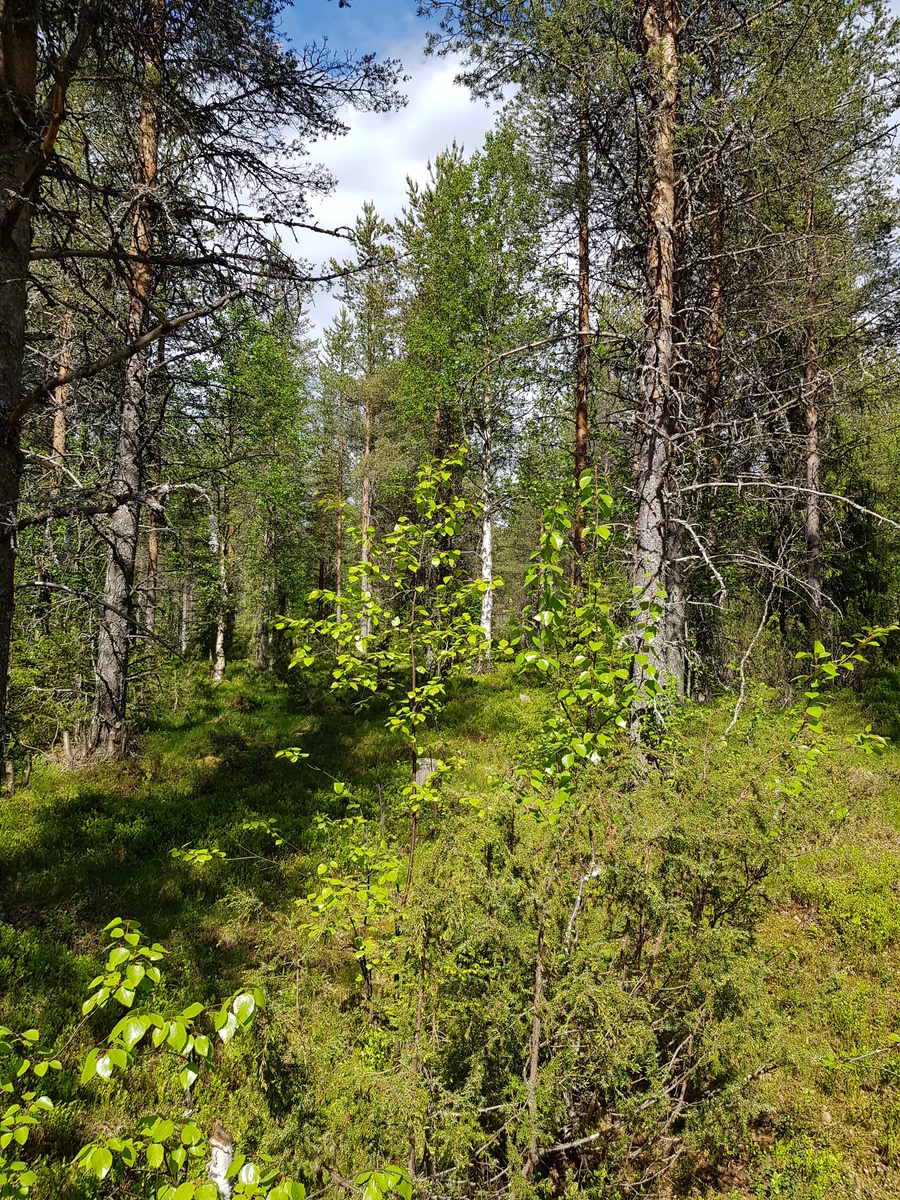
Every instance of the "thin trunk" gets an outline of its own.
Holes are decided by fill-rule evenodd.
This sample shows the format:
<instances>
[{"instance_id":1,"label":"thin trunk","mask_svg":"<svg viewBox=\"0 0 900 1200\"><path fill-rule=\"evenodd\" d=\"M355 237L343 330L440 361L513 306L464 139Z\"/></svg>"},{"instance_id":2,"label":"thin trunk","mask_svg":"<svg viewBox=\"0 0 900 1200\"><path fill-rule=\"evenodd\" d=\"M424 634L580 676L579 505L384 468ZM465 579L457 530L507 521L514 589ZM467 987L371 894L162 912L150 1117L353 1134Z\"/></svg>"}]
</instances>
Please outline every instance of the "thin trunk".
<instances>
[{"instance_id":1,"label":"thin trunk","mask_svg":"<svg viewBox=\"0 0 900 1200\"><path fill-rule=\"evenodd\" d=\"M368 595L369 577L366 567L371 560L371 528L373 509L373 492L371 476L371 462L373 423L371 396L371 388L367 385L365 395L365 430L363 456L362 491L361 502L361 563L364 568L361 577L361 589L364 598ZM368 614L363 610L360 620L360 636L363 653L365 653L366 641L371 633L371 622ZM372 367L370 362L370 379Z\"/></svg>"},{"instance_id":2,"label":"thin trunk","mask_svg":"<svg viewBox=\"0 0 900 1200\"><path fill-rule=\"evenodd\" d=\"M546 917L546 907L542 911L539 926L535 970L532 1023L527 1091L528 1110L531 1127L531 1137L528 1155L522 1169L523 1179L530 1180L539 1159L537 1123L537 1089L541 1036L541 1009L543 986L543 964Z\"/></svg>"},{"instance_id":3,"label":"thin trunk","mask_svg":"<svg viewBox=\"0 0 900 1200\"><path fill-rule=\"evenodd\" d=\"M120 506L111 517L108 533L109 549L97 649L95 706L91 734L91 750L113 755L122 749L126 735L127 689L130 644L133 633L133 584L139 532L140 503L135 499ZM158 82L161 65L162 0L154 0L151 12L150 50L147 56L139 129L139 160L136 174L137 198L131 233L132 262L126 342L135 342L146 330L152 300L153 276L147 259L153 251L153 194L156 186L158 159ZM142 443L145 435L146 401L145 375L146 350L127 359L115 462L114 489L117 493L139 494L142 483Z\"/></svg>"},{"instance_id":4,"label":"thin trunk","mask_svg":"<svg viewBox=\"0 0 900 1200\"><path fill-rule=\"evenodd\" d=\"M67 384L57 389L49 415L50 457L53 463L61 464L66 452L68 408L72 385ZM65 376L71 369L74 310L67 299L64 306L60 329L60 341L56 367L57 376ZM38 594L38 609L42 632L46 637L51 633L52 593L49 587L43 587ZM57 487L57 474L52 465L46 465L43 471L43 484L51 494L51 502ZM52 583L52 576L42 555L39 563L38 582Z\"/></svg>"},{"instance_id":5,"label":"thin trunk","mask_svg":"<svg viewBox=\"0 0 900 1200\"><path fill-rule=\"evenodd\" d=\"M10 420L19 402L25 339L27 283L32 237L31 207L26 204L0 245L0 759L5 748L8 734L6 707L10 648L13 621L16 538L15 523L20 490L21 464L18 423ZM8 0L0 0L0 198L18 197L29 174L36 100L37 34L36 6Z\"/></svg>"},{"instance_id":6,"label":"thin trunk","mask_svg":"<svg viewBox=\"0 0 900 1200\"><path fill-rule=\"evenodd\" d=\"M434 458L440 458L442 449L442 413L439 396L436 393L434 409L433 435L432 448L432 454Z\"/></svg>"},{"instance_id":7,"label":"thin trunk","mask_svg":"<svg viewBox=\"0 0 900 1200\"><path fill-rule=\"evenodd\" d=\"M51 456L55 462L60 462L65 457L68 425L68 408L73 384L69 383L58 388L54 393L53 400L51 431ZM60 331L60 351L57 364L57 377L63 377L70 371L72 363L72 338L74 323L74 309L67 303L64 310Z\"/></svg>"},{"instance_id":8,"label":"thin trunk","mask_svg":"<svg viewBox=\"0 0 900 1200\"><path fill-rule=\"evenodd\" d=\"M482 501L483 509L482 522L481 577L486 586L482 596L480 624L484 633L486 644L484 659L488 665L491 660L493 598L493 504L492 481L492 426L489 418L485 421L482 472Z\"/></svg>"},{"instance_id":9,"label":"thin trunk","mask_svg":"<svg viewBox=\"0 0 900 1200\"><path fill-rule=\"evenodd\" d=\"M159 538L160 519L159 514L152 508L148 515L147 573L146 580L145 625L150 634L154 633L158 598ZM150 443L150 468L148 473L155 496L158 501L158 488L161 470L161 440L166 404L164 391L155 418L155 431ZM157 358L156 371L161 372L165 362L165 339L161 338L157 344Z\"/></svg>"},{"instance_id":10,"label":"thin trunk","mask_svg":"<svg viewBox=\"0 0 900 1200\"><path fill-rule=\"evenodd\" d=\"M421 1046L422 1024L426 967L426 957L428 937L427 923L422 935L419 963L419 983L415 1016L414 1037L415 1058L414 1063L414 1076L417 1080L422 1075L423 1059ZM415 1178L417 1157L414 1122L410 1117L409 1128L409 1148L408 1169L411 1178Z\"/></svg>"},{"instance_id":11,"label":"thin trunk","mask_svg":"<svg viewBox=\"0 0 900 1200\"><path fill-rule=\"evenodd\" d=\"M266 670L271 664L271 636L270 621L274 615L274 607L272 600L275 591L273 545L274 541L271 530L270 516L266 515L263 532L264 576L262 595L262 606L257 633L257 644L255 658L256 667Z\"/></svg>"},{"instance_id":12,"label":"thin trunk","mask_svg":"<svg viewBox=\"0 0 900 1200\"><path fill-rule=\"evenodd\" d=\"M722 376L722 352L724 337L724 256L725 222L724 198L721 187L716 183L713 192L710 220L710 261L708 291L708 311L706 325L706 367L701 402L701 417L704 441L709 442L713 426L718 416Z\"/></svg>"},{"instance_id":13,"label":"thin trunk","mask_svg":"<svg viewBox=\"0 0 900 1200\"><path fill-rule=\"evenodd\" d=\"M814 233L813 187L807 187L805 210L805 252L806 321L802 389L806 422L806 484L807 490L805 521L807 561L808 606L812 638L818 638L820 633L821 611L820 510L820 468L818 422L818 356L816 314L817 265L815 252Z\"/></svg>"},{"instance_id":14,"label":"thin trunk","mask_svg":"<svg viewBox=\"0 0 900 1200\"><path fill-rule=\"evenodd\" d=\"M671 519L673 506L670 500L665 545L665 582L666 599L661 620L662 652L665 656L664 671L666 678L674 683L677 694L683 696L685 683L686 618L687 614L686 583L682 557L684 545L684 530Z\"/></svg>"},{"instance_id":15,"label":"thin trunk","mask_svg":"<svg viewBox=\"0 0 900 1200\"><path fill-rule=\"evenodd\" d=\"M219 684L224 680L226 668L226 645L228 626L230 583L230 564L232 553L229 524L223 520L220 525L221 534L219 545L219 571L220 593L214 653L213 676L213 684ZM227 514L227 497L225 510Z\"/></svg>"},{"instance_id":16,"label":"thin trunk","mask_svg":"<svg viewBox=\"0 0 900 1200\"><path fill-rule=\"evenodd\" d=\"M575 446L574 461L576 483L588 464L588 446L589 430L588 401L590 354L589 192L588 125L587 100L585 96L581 99L578 144L578 299L577 303L578 335L576 357L575 421ZM573 578L577 588L582 583L582 562L584 554L583 514L578 504L573 525Z\"/></svg>"},{"instance_id":17,"label":"thin trunk","mask_svg":"<svg viewBox=\"0 0 900 1200\"><path fill-rule=\"evenodd\" d=\"M651 612L656 605L664 605L666 554L666 490L668 479L668 424L670 419L676 336L675 302L676 170L675 166L678 62L677 33L678 14L676 0L656 0L644 10L643 27L650 80L650 97L652 110L651 155L653 179L649 200L650 223L647 252L647 286L637 454L635 541L635 582L639 612L634 626L638 644L648 660L645 665L635 664L635 680L639 693L643 692L651 668L664 678L669 654L663 641L665 622L655 622ZM653 638L649 626L658 625L659 633Z\"/></svg>"},{"instance_id":18,"label":"thin trunk","mask_svg":"<svg viewBox=\"0 0 900 1200\"><path fill-rule=\"evenodd\" d=\"M705 322L706 362L700 397L700 443L705 451L700 466L700 479L709 483L717 477L720 463L717 427L722 409L723 350L725 323L725 262L726 194L720 177L714 177L710 186L708 223L709 231L709 260ZM703 606L694 610L694 631L699 670L694 676L694 691L699 683L708 702L715 673L715 639L721 614L713 607ZM705 529L708 554L714 560L717 549L717 526L709 511L715 492L700 500L698 507L699 522ZM717 102L721 99L721 76L720 47L717 42L713 47L709 68L711 97ZM712 4L710 20L713 27L718 27L720 15L718 0ZM721 160L716 167L722 171Z\"/></svg>"},{"instance_id":19,"label":"thin trunk","mask_svg":"<svg viewBox=\"0 0 900 1200\"><path fill-rule=\"evenodd\" d=\"M150 634L154 633L158 596L158 576L159 534L157 516L152 510L149 515L147 559L146 601L145 624L146 628Z\"/></svg>"},{"instance_id":20,"label":"thin trunk","mask_svg":"<svg viewBox=\"0 0 900 1200\"><path fill-rule=\"evenodd\" d=\"M343 514L344 457L344 364L342 347L341 362L341 378L339 396L338 437L337 486L336 557L336 585L335 589L337 597L336 614L337 622L341 621L342 565Z\"/></svg>"},{"instance_id":21,"label":"thin trunk","mask_svg":"<svg viewBox=\"0 0 900 1200\"><path fill-rule=\"evenodd\" d=\"M181 582L178 642L180 652L182 656L186 653L189 641L190 622L192 603L192 587L189 566L186 562L183 567L183 572Z\"/></svg>"}]
</instances>

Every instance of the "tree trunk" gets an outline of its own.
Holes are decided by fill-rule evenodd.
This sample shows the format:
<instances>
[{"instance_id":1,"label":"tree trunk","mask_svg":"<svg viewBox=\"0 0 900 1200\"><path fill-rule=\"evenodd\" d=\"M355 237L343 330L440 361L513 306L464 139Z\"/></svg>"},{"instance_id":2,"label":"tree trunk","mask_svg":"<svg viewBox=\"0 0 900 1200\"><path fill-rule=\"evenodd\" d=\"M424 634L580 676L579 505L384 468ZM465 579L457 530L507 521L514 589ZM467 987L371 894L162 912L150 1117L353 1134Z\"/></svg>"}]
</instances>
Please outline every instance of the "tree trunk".
<instances>
[{"instance_id":1,"label":"tree trunk","mask_svg":"<svg viewBox=\"0 0 900 1200\"><path fill-rule=\"evenodd\" d=\"M543 993L543 969L544 941L546 921L546 908L541 913L536 953L531 1035L527 1082L527 1094L528 1110L531 1127L529 1150L522 1168L522 1175L525 1180L531 1179L539 1160L537 1125L537 1090L541 1037L541 1012Z\"/></svg>"},{"instance_id":2,"label":"tree trunk","mask_svg":"<svg viewBox=\"0 0 900 1200\"><path fill-rule=\"evenodd\" d=\"M373 489L371 475L371 463L373 420L371 397L371 388L367 385L365 395L365 428L363 458L361 509L361 563L363 567L361 578L361 588L363 597L368 596L369 576L365 568L371 560L371 535L370 530L373 514ZM360 619L360 637L364 654L367 639L371 634L371 622L368 614L364 610Z\"/></svg>"},{"instance_id":3,"label":"tree trunk","mask_svg":"<svg viewBox=\"0 0 900 1200\"><path fill-rule=\"evenodd\" d=\"M808 606L811 636L814 640L820 636L821 612L820 511L820 470L817 397L818 389L818 357L816 315L817 268L814 239L813 189L811 183L807 188L805 208L805 260L806 322L804 349L802 389L806 423L806 439L805 456L807 492L805 518L805 532L807 563Z\"/></svg>"},{"instance_id":4,"label":"tree trunk","mask_svg":"<svg viewBox=\"0 0 900 1200\"><path fill-rule=\"evenodd\" d=\"M220 593L214 653L213 676L213 684L219 684L224 680L226 668L226 648L227 620L229 596L226 548L226 535L223 527L219 550L219 569Z\"/></svg>"},{"instance_id":5,"label":"tree trunk","mask_svg":"<svg viewBox=\"0 0 900 1200\"><path fill-rule=\"evenodd\" d=\"M112 755L122 750L126 736L127 685L130 644L133 633L133 584L139 532L140 503L137 497L142 485L142 443L145 435L146 399L145 380L146 350L127 359L115 462L114 491L135 496L121 505L112 516L108 532L109 548L97 650L95 706L91 734L91 750ZM145 260L153 250L153 222L152 199L156 184L158 157L158 81L161 62L162 0L154 0L151 16L151 49L146 59L144 96L141 107L139 131L139 161L136 174L137 200L132 224L131 254ZM147 325L153 290L152 270L146 261L134 261L130 269L130 295L126 339L130 343L141 337Z\"/></svg>"},{"instance_id":6,"label":"tree trunk","mask_svg":"<svg viewBox=\"0 0 900 1200\"><path fill-rule=\"evenodd\" d=\"M31 210L27 203L0 246L0 759L8 738L7 691L13 618L16 539L15 523L20 490L21 465L18 422L9 420L19 404L25 337L27 279L32 238ZM36 5L14 0L0 0L0 198L19 196L28 173L36 99L37 32Z\"/></svg>"},{"instance_id":7,"label":"tree trunk","mask_svg":"<svg viewBox=\"0 0 900 1200\"><path fill-rule=\"evenodd\" d=\"M578 149L578 301L577 305L578 331L576 358L575 419L575 448L574 459L576 484L588 464L588 449L589 427L588 400L590 359L589 189L588 128L587 99L583 97L581 103ZM573 577L576 587L581 586L584 551L582 507L577 504L573 526Z\"/></svg>"},{"instance_id":8,"label":"tree trunk","mask_svg":"<svg viewBox=\"0 0 900 1200\"><path fill-rule=\"evenodd\" d=\"M160 515L152 508L148 515L147 565L145 611L145 626L150 634L154 634L158 596L159 542ZM151 481L154 498L159 501L158 487L162 465L161 443L166 404L166 393L164 387L159 406L154 418L154 432L149 446L150 468L148 474ZM165 362L165 339L161 338L157 344L157 356L156 371L161 373L157 377L162 383L161 372Z\"/></svg>"},{"instance_id":9,"label":"tree trunk","mask_svg":"<svg viewBox=\"0 0 900 1200\"><path fill-rule=\"evenodd\" d=\"M704 451L700 467L700 479L706 483L717 476L720 464L717 428L722 406L723 352L725 321L725 260L726 194L720 178L714 177L710 185L708 222L709 232L709 261L706 288L705 338L706 344L706 361L699 408L700 424L700 443ZM720 614L716 608L704 606L695 610L694 625L699 674L694 675L695 692L699 683L708 702L715 673L715 637ZM704 526L708 552L712 560L716 556L718 530L715 520L710 518L710 508L715 504L713 492L699 502L700 523ZM721 98L720 44L714 43L709 66L711 97L718 102ZM717 29L720 15L717 0L711 7L711 26ZM717 169L722 170L721 160Z\"/></svg>"},{"instance_id":10,"label":"tree trunk","mask_svg":"<svg viewBox=\"0 0 900 1200\"><path fill-rule=\"evenodd\" d=\"M68 424L68 406L73 385L69 383L58 388L53 395L54 402L52 412L51 435L51 456L55 462L61 462L65 455ZM72 349L72 337L74 322L74 310L67 302L63 315L60 332L60 350L57 366L57 375L61 377L67 374L71 369Z\"/></svg>"},{"instance_id":11,"label":"tree trunk","mask_svg":"<svg viewBox=\"0 0 900 1200\"><path fill-rule=\"evenodd\" d=\"M156 513L151 511L149 515L148 532L145 627L150 634L154 634L156 613L158 598L158 574L159 538L158 523Z\"/></svg>"},{"instance_id":12,"label":"tree trunk","mask_svg":"<svg viewBox=\"0 0 900 1200\"><path fill-rule=\"evenodd\" d=\"M219 571L220 593L213 661L213 684L219 684L224 680L227 662L226 651L229 627L229 612L233 555L233 537L234 527L228 522L229 506L228 495L225 491L219 523L220 538L219 543Z\"/></svg>"},{"instance_id":13,"label":"tree trunk","mask_svg":"<svg viewBox=\"0 0 900 1200\"><path fill-rule=\"evenodd\" d=\"M274 542L268 513L264 521L263 539L264 570L260 619L258 624L255 663L259 669L266 669L271 666L271 633L270 622L274 614L274 606L272 601L275 591L273 546Z\"/></svg>"},{"instance_id":14,"label":"tree trunk","mask_svg":"<svg viewBox=\"0 0 900 1200\"><path fill-rule=\"evenodd\" d=\"M480 624L484 633L486 644L483 660L489 665L491 658L493 600L493 499L492 476L492 427L489 417L485 423L483 443L482 480L481 496L483 508L482 522L481 577L486 586L482 596Z\"/></svg>"},{"instance_id":15,"label":"tree trunk","mask_svg":"<svg viewBox=\"0 0 900 1200\"><path fill-rule=\"evenodd\" d=\"M337 491L336 530L336 581L335 590L337 598L336 611L336 618L339 623L341 619L342 569L344 456L344 360L342 343L341 358L341 369L339 399L338 430Z\"/></svg>"},{"instance_id":16,"label":"tree trunk","mask_svg":"<svg viewBox=\"0 0 900 1200\"><path fill-rule=\"evenodd\" d=\"M189 565L186 561L182 568L178 632L178 639L179 651L182 656L186 653L189 641L190 623L192 600L192 589Z\"/></svg>"},{"instance_id":17,"label":"tree trunk","mask_svg":"<svg viewBox=\"0 0 900 1200\"><path fill-rule=\"evenodd\" d=\"M706 326L706 367L701 402L701 420L704 442L708 444L712 430L718 416L722 376L722 350L724 338L724 254L725 224L724 197L718 184L714 186L710 219L710 256Z\"/></svg>"},{"instance_id":18,"label":"tree trunk","mask_svg":"<svg viewBox=\"0 0 900 1200\"><path fill-rule=\"evenodd\" d=\"M665 608L666 526L666 490L668 481L669 435L675 342L675 266L676 176L675 164L678 60L677 37L677 5L675 0L656 0L645 8L643 26L649 74L652 121L650 153L653 175L648 207L650 222L647 251L647 285L641 379L641 404L638 418L634 578L638 611L635 624L636 641L647 662L635 665L635 680L639 694L644 691L652 670L665 679L670 658L666 644L666 619L655 622L651 611L657 605ZM659 630L654 637L649 633L651 624Z\"/></svg>"}]
</instances>

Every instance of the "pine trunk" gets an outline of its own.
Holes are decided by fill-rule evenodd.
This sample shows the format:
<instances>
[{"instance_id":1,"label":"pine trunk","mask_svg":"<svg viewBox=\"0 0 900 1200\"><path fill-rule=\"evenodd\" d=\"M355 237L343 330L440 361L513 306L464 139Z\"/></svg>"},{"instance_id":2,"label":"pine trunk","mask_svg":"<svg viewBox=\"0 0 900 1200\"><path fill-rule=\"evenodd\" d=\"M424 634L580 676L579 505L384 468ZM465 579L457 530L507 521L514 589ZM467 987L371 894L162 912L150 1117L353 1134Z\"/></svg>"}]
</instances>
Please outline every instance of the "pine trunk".
<instances>
[{"instance_id":1,"label":"pine trunk","mask_svg":"<svg viewBox=\"0 0 900 1200\"><path fill-rule=\"evenodd\" d=\"M26 203L13 226L0 241L0 758L8 737L7 694L14 602L16 535L15 525L20 491L21 464L18 421L11 419L19 402L25 339L27 281L32 238L31 209ZM37 33L36 6L11 0L0 0L0 197L19 196L28 173L36 95Z\"/></svg>"},{"instance_id":2,"label":"pine trunk","mask_svg":"<svg viewBox=\"0 0 900 1200\"><path fill-rule=\"evenodd\" d=\"M814 239L813 191L811 186L807 189L805 209L805 281L807 318L805 333L802 390L806 424L806 443L805 450L806 484L805 538L806 542L808 606L811 636L816 640L820 635L822 591L821 586L820 534L820 468L818 422L818 355L816 313L817 268Z\"/></svg>"},{"instance_id":3,"label":"pine trunk","mask_svg":"<svg viewBox=\"0 0 900 1200\"><path fill-rule=\"evenodd\" d=\"M341 609L340 598L342 593L343 505L344 470L344 364L342 349L340 390L339 397L338 435L337 486L336 537L336 581L335 590L337 598L336 617L339 623L341 619Z\"/></svg>"},{"instance_id":4,"label":"pine trunk","mask_svg":"<svg viewBox=\"0 0 900 1200\"><path fill-rule=\"evenodd\" d=\"M646 266L647 286L636 455L636 499L634 575L639 610L635 626L636 641L648 661L635 665L635 680L639 693L643 692L652 669L664 680L673 657L665 641L672 631L664 616L656 623L651 615L656 604L665 608L666 560L666 513L669 449L668 442L676 337L675 294L676 173L675 166L678 62L677 39L677 6L674 0L656 0L645 8L643 27L650 80L652 185L648 205L649 223ZM657 632L653 637L649 626L656 624Z\"/></svg>"},{"instance_id":5,"label":"pine trunk","mask_svg":"<svg viewBox=\"0 0 900 1200\"><path fill-rule=\"evenodd\" d=\"M133 586L138 543L143 442L146 422L146 350L127 359L115 461L113 492L130 497L114 511L108 531L108 558L101 610L96 665L96 693L91 735L91 750L108 756L122 751L126 740L127 689L130 648L133 632ZM161 4L155 0L152 15L152 49L147 58L139 131L139 161L136 174L137 200L132 224L131 252L135 257L130 270L130 294L126 338L129 344L139 339L147 327L154 281L148 259L153 250L153 216L151 198L156 187L158 155L158 106L157 83L160 68Z\"/></svg>"}]
</instances>

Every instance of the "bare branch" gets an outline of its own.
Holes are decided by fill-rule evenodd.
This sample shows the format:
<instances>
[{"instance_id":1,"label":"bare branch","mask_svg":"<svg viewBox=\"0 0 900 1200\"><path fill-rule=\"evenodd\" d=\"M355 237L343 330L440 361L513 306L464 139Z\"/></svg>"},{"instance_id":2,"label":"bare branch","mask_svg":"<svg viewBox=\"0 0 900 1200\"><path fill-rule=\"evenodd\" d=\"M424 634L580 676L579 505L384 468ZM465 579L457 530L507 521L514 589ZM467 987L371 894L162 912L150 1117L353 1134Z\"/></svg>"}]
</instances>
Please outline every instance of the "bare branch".
<instances>
[{"instance_id":1,"label":"bare branch","mask_svg":"<svg viewBox=\"0 0 900 1200\"><path fill-rule=\"evenodd\" d=\"M72 370L56 378L45 382L26 396L8 417L8 425L13 428L17 427L28 413L40 399L75 381L92 377L111 367L132 357L186 323L209 315L246 293L242 285L207 305L164 321L138 339L103 359Z\"/></svg>"}]
</instances>

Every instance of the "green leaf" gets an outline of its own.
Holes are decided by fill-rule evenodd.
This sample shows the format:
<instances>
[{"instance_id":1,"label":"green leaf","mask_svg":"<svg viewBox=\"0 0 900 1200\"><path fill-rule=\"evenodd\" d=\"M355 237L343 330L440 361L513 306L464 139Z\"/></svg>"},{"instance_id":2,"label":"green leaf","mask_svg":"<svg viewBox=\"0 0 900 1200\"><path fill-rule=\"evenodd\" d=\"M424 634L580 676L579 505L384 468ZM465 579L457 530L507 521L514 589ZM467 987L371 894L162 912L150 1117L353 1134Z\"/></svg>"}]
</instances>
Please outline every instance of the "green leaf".
<instances>
[{"instance_id":1,"label":"green leaf","mask_svg":"<svg viewBox=\"0 0 900 1200\"><path fill-rule=\"evenodd\" d=\"M238 1030L239 1026L236 1018L232 1012L228 1012L224 1021L221 1025L217 1027L217 1033L223 1043L227 1044Z\"/></svg>"},{"instance_id":2,"label":"green leaf","mask_svg":"<svg viewBox=\"0 0 900 1200\"><path fill-rule=\"evenodd\" d=\"M96 1147L91 1155L90 1164L90 1168L92 1172L99 1180L103 1180L109 1172L113 1163L112 1153L106 1147Z\"/></svg>"},{"instance_id":3,"label":"green leaf","mask_svg":"<svg viewBox=\"0 0 900 1200\"><path fill-rule=\"evenodd\" d=\"M98 1056L98 1050L95 1048L90 1051L85 1062L81 1074L80 1081L83 1086L95 1075Z\"/></svg>"},{"instance_id":4,"label":"green leaf","mask_svg":"<svg viewBox=\"0 0 900 1200\"><path fill-rule=\"evenodd\" d=\"M152 1143L146 1147L146 1155L149 1166L153 1169L157 1169L162 1166L164 1159L164 1147L157 1143Z\"/></svg>"},{"instance_id":5,"label":"green leaf","mask_svg":"<svg viewBox=\"0 0 900 1200\"><path fill-rule=\"evenodd\" d=\"M195 1145L203 1140L203 1136L199 1128L192 1122L187 1122L182 1128L180 1137L183 1145L190 1146Z\"/></svg>"},{"instance_id":6,"label":"green leaf","mask_svg":"<svg viewBox=\"0 0 900 1200\"><path fill-rule=\"evenodd\" d=\"M128 1062L127 1054L125 1050L118 1047L113 1047L108 1053L108 1057L113 1066L121 1070L125 1070Z\"/></svg>"},{"instance_id":7,"label":"green leaf","mask_svg":"<svg viewBox=\"0 0 900 1200\"><path fill-rule=\"evenodd\" d=\"M187 1032L184 1026L178 1019L172 1020L167 1040L168 1045L179 1053L184 1049L187 1041Z\"/></svg>"},{"instance_id":8,"label":"green leaf","mask_svg":"<svg viewBox=\"0 0 900 1200\"><path fill-rule=\"evenodd\" d=\"M141 1016L130 1016L126 1021L122 1035L122 1039L127 1049L131 1050L143 1037L149 1025L148 1018Z\"/></svg>"},{"instance_id":9,"label":"green leaf","mask_svg":"<svg viewBox=\"0 0 900 1200\"><path fill-rule=\"evenodd\" d=\"M256 1002L253 996L249 993L242 993L235 998L232 1004L232 1008L235 1015L242 1026L246 1027L252 1018L256 1007Z\"/></svg>"},{"instance_id":10,"label":"green leaf","mask_svg":"<svg viewBox=\"0 0 900 1200\"><path fill-rule=\"evenodd\" d=\"M257 1164L253 1162L246 1162L240 1170L238 1178L241 1183L255 1186L259 1183L260 1173Z\"/></svg>"}]
</instances>

